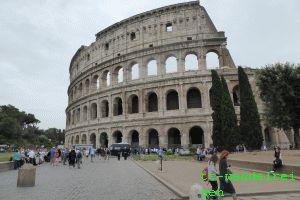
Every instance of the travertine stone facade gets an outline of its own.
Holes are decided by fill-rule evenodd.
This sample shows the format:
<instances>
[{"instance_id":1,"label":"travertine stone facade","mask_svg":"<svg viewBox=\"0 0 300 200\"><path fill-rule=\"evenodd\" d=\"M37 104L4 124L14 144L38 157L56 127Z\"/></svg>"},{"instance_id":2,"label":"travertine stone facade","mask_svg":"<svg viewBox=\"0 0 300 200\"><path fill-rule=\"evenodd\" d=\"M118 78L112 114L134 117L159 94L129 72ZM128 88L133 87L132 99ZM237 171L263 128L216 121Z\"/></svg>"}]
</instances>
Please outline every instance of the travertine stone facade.
<instances>
[{"instance_id":1,"label":"travertine stone facade","mask_svg":"<svg viewBox=\"0 0 300 200\"><path fill-rule=\"evenodd\" d=\"M219 61L218 72L225 76L234 101L237 114L239 113L239 102L237 69L226 46L226 38L224 32L218 32L206 11L197 1L161 7L160 8L136 15L115 24L97 33L95 42L88 46L81 46L72 59L69 70L70 74L70 83L68 91L69 103L66 111L67 117L65 142L68 147L74 144L93 144L97 147L104 146L117 142L128 142L134 146L151 147L161 146L166 147L180 146L187 147L193 144L201 144L207 147L211 144L212 124L209 92L211 85L211 73L206 64L206 55L211 52L216 54ZM248 69L248 73L253 89L258 94L252 70ZM263 112L261 100L256 96L260 111ZM271 133L268 139L270 143L277 141ZM288 142L285 138L282 143Z\"/></svg>"}]
</instances>

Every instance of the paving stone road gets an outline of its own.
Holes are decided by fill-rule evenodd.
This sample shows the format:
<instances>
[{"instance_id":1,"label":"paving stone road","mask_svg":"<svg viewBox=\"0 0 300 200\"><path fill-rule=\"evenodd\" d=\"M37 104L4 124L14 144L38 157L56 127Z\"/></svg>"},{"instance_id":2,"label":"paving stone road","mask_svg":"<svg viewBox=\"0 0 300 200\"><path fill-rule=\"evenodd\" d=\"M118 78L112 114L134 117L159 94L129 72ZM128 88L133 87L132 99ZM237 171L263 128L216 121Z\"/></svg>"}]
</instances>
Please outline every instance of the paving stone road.
<instances>
[{"instance_id":1,"label":"paving stone road","mask_svg":"<svg viewBox=\"0 0 300 200\"><path fill-rule=\"evenodd\" d=\"M71 168L70 170L68 166L59 166L51 167L48 163L37 168L36 186L32 188L16 188L17 171L14 170L0 173L0 200L84 200L82 199L91 200L163 200L178 199L178 197L130 160L124 161L125 160L117 161L114 157L108 161L96 160L93 164L88 161L84 162L82 169Z\"/></svg>"}]
</instances>

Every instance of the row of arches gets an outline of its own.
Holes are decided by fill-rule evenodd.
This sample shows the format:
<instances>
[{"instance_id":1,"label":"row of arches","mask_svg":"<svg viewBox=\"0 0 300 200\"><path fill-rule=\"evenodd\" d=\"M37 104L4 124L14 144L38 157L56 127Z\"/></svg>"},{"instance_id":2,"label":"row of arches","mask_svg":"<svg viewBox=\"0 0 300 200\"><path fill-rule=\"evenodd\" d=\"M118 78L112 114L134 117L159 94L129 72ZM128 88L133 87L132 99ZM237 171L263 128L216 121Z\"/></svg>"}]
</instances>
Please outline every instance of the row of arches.
<instances>
[{"instance_id":1,"label":"row of arches","mask_svg":"<svg viewBox=\"0 0 300 200\"><path fill-rule=\"evenodd\" d=\"M202 108L202 102L201 93L199 89L195 87L191 87L187 92L186 97L186 105L188 109L197 108ZM100 117L102 118L109 117L110 109L109 103L107 99L100 101L100 114L98 114L98 104L94 102L90 106L90 117L89 119L94 120ZM74 109L72 113L73 114L68 113L67 120L68 125L78 123L76 122L84 121L88 120L88 106L84 105L82 113L80 108ZM166 94L166 110L175 110L179 109L179 95L176 89L170 89ZM157 112L159 108L158 104L159 100L158 96L156 92L152 91L146 95L146 103L145 107L147 112ZM128 97L127 102L127 114L133 114L140 113L140 105L139 107L140 102L139 98L137 94L133 94ZM112 104L112 115L115 116L123 115L124 111L123 106L123 102L121 97L114 97ZM71 114L73 117L71 119Z\"/></svg>"},{"instance_id":2,"label":"row of arches","mask_svg":"<svg viewBox=\"0 0 300 200\"><path fill-rule=\"evenodd\" d=\"M147 63L145 68L141 67L140 64L134 61L129 66L124 69L122 66L118 66L111 70L105 70L100 74L95 74L92 76L74 86L69 95L71 101L84 95L88 95L90 92L94 92L98 91L102 88L104 88L114 84L114 85L121 84L125 81L135 80L139 79L144 76L150 77L155 76L162 74L176 73L180 71L191 71L198 70L200 65L200 61L199 56L195 53L188 53L185 57L183 62L175 56L171 55L161 62L154 58L150 58ZM206 55L209 57L214 57L213 62L208 62L209 66L214 66L208 69L219 68L219 55L213 52L210 52ZM185 65L183 70L180 69L180 65Z\"/></svg>"},{"instance_id":3,"label":"row of arches","mask_svg":"<svg viewBox=\"0 0 300 200\"><path fill-rule=\"evenodd\" d=\"M91 104L88 109L88 105L84 105L81 112L81 108L74 109L73 111L67 113L67 125L75 124L82 121L86 121L89 119L94 120L98 118L103 118L110 117L110 109L112 109L111 116L119 116L124 114L123 101L119 95L112 100L112 107L107 99L102 100L99 105L95 102ZM186 96L186 108L189 109L198 108L202 108L202 97L201 92L197 87L192 87L187 90ZM180 109L179 95L176 89L170 89L165 95L165 106L166 110L176 110ZM146 95L145 100L145 112L158 112L159 108L159 97L156 92L152 91ZM136 114L141 112L140 107L140 100L138 94L133 94L128 97L126 104L127 108L127 114ZM234 106L239 106L240 104L239 86L237 85L233 88L232 93ZM98 105L100 107L98 110Z\"/></svg>"},{"instance_id":4,"label":"row of arches","mask_svg":"<svg viewBox=\"0 0 300 200\"><path fill-rule=\"evenodd\" d=\"M105 132L100 133L100 137L98 137L98 143L97 138L95 133L90 134L89 138L87 138L87 134L82 134L81 137L78 135L70 137L69 142L70 145L77 144L93 144L94 147L99 146L106 147L110 144L115 143L128 142L133 147L146 146L144 147L156 148L160 147L165 142L162 142L162 135L155 128L151 128L146 131L145 137L140 133L136 130L131 130L127 136L127 138L125 138L120 130L117 130L112 133L111 137ZM182 137L183 135L178 128L174 127L167 130L167 140L165 145L169 148L174 148L183 146ZM189 145L204 145L204 133L203 129L199 126L194 126L189 129L188 136ZM108 141L110 137L112 141Z\"/></svg>"}]
</instances>

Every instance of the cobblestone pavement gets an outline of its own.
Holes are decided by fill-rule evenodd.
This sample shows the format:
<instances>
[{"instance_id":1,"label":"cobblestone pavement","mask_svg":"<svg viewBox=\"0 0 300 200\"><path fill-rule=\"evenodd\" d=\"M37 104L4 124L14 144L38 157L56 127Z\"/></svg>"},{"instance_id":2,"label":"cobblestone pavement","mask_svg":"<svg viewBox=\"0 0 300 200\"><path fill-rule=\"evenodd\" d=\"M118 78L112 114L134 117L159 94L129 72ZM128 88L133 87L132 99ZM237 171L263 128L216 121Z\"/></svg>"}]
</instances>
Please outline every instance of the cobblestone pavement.
<instances>
[{"instance_id":1,"label":"cobblestone pavement","mask_svg":"<svg viewBox=\"0 0 300 200\"><path fill-rule=\"evenodd\" d=\"M57 166L53 167L48 164L37 167L36 186L32 188L16 188L17 171L14 170L0 173L0 200L74 200L80 200L84 199L89 200L163 200L178 199L178 197L130 160L124 161L125 160L117 161L114 157L108 161L96 160L93 164L86 160L81 169L71 168L70 170L68 166Z\"/></svg>"}]
</instances>

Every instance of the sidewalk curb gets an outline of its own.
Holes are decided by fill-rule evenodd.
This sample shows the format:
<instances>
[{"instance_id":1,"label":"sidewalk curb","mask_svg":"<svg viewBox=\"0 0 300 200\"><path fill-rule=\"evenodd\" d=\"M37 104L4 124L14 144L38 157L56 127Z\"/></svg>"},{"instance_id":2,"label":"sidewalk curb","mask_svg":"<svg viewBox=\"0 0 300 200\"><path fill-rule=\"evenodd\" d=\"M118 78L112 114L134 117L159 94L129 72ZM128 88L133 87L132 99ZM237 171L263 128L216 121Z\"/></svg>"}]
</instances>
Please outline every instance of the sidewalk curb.
<instances>
[{"instance_id":1,"label":"sidewalk curb","mask_svg":"<svg viewBox=\"0 0 300 200\"><path fill-rule=\"evenodd\" d=\"M133 162L152 176L175 194L182 199L189 199L189 196L180 191L179 189L175 187L170 183L156 175L152 172L144 167L136 161L132 159ZM238 198L239 197L256 196L272 195L277 194L285 194L296 193L300 193L300 190L293 190L289 191L278 191L268 192L250 193L243 193L241 194L237 193ZM249 171L254 171L258 172L260 170L257 170L245 169ZM229 197L230 195L225 194L225 197ZM236 168L246 170L243 168L233 167ZM299 180L298 176L296 179Z\"/></svg>"},{"instance_id":2,"label":"sidewalk curb","mask_svg":"<svg viewBox=\"0 0 300 200\"><path fill-rule=\"evenodd\" d=\"M179 197L183 199L187 199L190 198L178 189L172 185L168 182L161 178L156 175L149 170L145 168L140 164L137 162L133 160L132 160L134 163L144 170L149 174L152 176L166 187L174 193Z\"/></svg>"}]
</instances>

